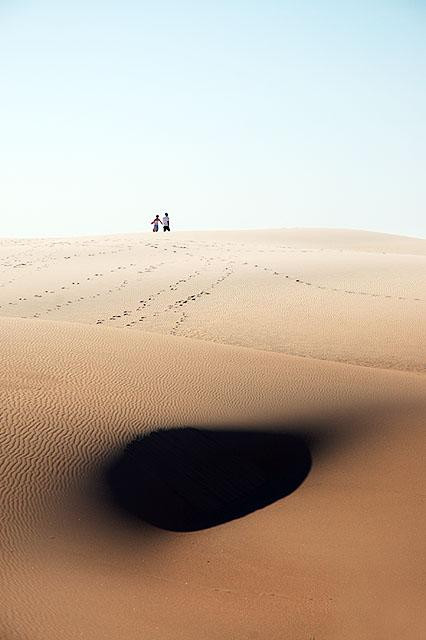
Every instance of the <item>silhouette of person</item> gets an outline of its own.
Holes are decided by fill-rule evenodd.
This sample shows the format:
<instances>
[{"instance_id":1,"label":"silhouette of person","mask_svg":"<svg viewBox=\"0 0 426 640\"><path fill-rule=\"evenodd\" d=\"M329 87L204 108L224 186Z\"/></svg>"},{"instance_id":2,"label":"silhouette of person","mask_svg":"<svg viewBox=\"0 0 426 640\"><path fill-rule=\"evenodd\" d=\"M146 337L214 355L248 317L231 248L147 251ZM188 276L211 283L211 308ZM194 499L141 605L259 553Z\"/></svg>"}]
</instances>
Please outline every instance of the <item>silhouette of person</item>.
<instances>
[{"instance_id":1,"label":"silhouette of person","mask_svg":"<svg viewBox=\"0 0 426 640\"><path fill-rule=\"evenodd\" d=\"M159 224L162 224L158 214L157 214L155 218L151 223L153 225L153 232L158 232Z\"/></svg>"},{"instance_id":2,"label":"silhouette of person","mask_svg":"<svg viewBox=\"0 0 426 640\"><path fill-rule=\"evenodd\" d=\"M162 223L163 225L163 231L169 231L170 233L170 221L168 213L165 213L163 217Z\"/></svg>"}]
</instances>

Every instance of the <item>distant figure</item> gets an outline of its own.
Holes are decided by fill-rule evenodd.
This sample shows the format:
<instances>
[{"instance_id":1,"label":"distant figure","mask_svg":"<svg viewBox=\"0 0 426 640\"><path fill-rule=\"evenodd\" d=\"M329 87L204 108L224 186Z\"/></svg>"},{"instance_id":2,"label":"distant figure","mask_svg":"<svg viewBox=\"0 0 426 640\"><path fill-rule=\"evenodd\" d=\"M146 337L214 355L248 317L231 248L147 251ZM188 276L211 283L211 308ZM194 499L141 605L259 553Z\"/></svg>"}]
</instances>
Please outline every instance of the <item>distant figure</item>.
<instances>
[{"instance_id":1,"label":"distant figure","mask_svg":"<svg viewBox=\"0 0 426 640\"><path fill-rule=\"evenodd\" d=\"M151 223L153 225L153 232L158 232L159 224L162 224L158 214L157 214L155 218Z\"/></svg>"},{"instance_id":2,"label":"distant figure","mask_svg":"<svg viewBox=\"0 0 426 640\"><path fill-rule=\"evenodd\" d=\"M169 231L170 233L170 222L168 213L165 213L163 219L162 223L163 225L163 231Z\"/></svg>"}]
</instances>

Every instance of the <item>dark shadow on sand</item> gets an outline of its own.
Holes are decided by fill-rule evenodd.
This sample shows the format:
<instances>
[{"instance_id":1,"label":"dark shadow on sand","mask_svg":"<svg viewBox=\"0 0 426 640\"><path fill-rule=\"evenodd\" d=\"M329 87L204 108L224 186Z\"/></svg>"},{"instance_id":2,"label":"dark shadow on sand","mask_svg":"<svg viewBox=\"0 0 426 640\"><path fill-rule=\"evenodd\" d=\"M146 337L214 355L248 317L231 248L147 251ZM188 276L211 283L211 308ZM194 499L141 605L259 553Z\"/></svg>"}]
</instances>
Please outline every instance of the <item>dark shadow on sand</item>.
<instances>
[{"instance_id":1,"label":"dark shadow on sand","mask_svg":"<svg viewBox=\"0 0 426 640\"><path fill-rule=\"evenodd\" d=\"M106 481L114 503L126 513L162 529L185 532L205 529L239 518L268 505L290 494L298 488L307 476L311 467L311 453L306 439L298 434L255 431L208 430L191 428L158 431L132 441L106 471Z\"/></svg>"}]
</instances>

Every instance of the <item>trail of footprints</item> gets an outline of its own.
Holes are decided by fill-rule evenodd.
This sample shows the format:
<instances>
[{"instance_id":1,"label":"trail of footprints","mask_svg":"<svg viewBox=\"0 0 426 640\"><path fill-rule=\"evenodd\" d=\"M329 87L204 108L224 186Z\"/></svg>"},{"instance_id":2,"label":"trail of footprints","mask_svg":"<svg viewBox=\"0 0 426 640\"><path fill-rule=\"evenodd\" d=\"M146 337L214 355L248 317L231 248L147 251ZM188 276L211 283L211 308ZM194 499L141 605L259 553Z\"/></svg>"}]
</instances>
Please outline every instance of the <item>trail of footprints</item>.
<instances>
[{"instance_id":1,"label":"trail of footprints","mask_svg":"<svg viewBox=\"0 0 426 640\"><path fill-rule=\"evenodd\" d=\"M212 254L200 256L207 269L219 262L227 263L223 273L207 287L182 299L177 300L160 310L155 311L149 315L140 315L136 320L130 320L130 317L151 307L157 298L168 291L177 291L180 286L199 276L201 272L195 271L164 288L139 301L139 306L134 309L125 309L119 314L114 314L106 318L97 318L96 324L101 325L108 321L127 320L125 327L132 327L149 319L156 318L170 312L176 312L205 295L210 295L218 285L235 272L235 261ZM27 260L30 249L5 257L0 265L8 270L17 269L20 276L24 275L25 267L30 267L39 262L38 270L50 267L49 260L69 260L80 257L106 256L132 250L135 246L124 243L118 247L89 252L72 253L62 256L51 254L41 260ZM313 283L259 264L246 261L238 264L262 270L275 276L282 277L300 285L352 295L359 295L404 301L425 302L422 298L414 298L332 287ZM189 241L185 244L176 243L165 246L141 240L138 244L153 250L194 257L187 245L191 244L196 248L211 249L215 250L224 248L213 243ZM111 294L115 291L122 291L129 286L129 279L124 279L117 286L86 296L80 296L51 306L32 315L36 318L87 299ZM21 296L1 305L0 308L20 305L32 298L43 299L45 296L59 294L79 286L83 280L75 280L67 285L63 285L58 289L46 289L33 294L29 297ZM274 249L258 249L258 253L296 252L313 253L324 249L304 250L288 246L280 246ZM165 265L164 261L136 271L136 281L143 280L144 275L152 272ZM177 334L188 317L188 312L184 310L174 323L170 331L173 335ZM109 274L137 268L137 262L132 262L126 265L120 265L109 269ZM227 243L226 253L248 250L243 244ZM103 277L103 273L97 272L86 276L85 281L95 280ZM16 281L17 277L0 284L0 288L12 284ZM66 242L55 242L51 246L71 244ZM78 246L86 248L91 244L87 242Z\"/></svg>"},{"instance_id":2,"label":"trail of footprints","mask_svg":"<svg viewBox=\"0 0 426 640\"><path fill-rule=\"evenodd\" d=\"M134 245L125 244L114 249L93 251L89 253L85 252L70 253L69 255L58 255L53 252L46 254L39 258L33 256L34 249L37 250L37 245L32 248L27 248L20 252L14 254L10 254L0 262L0 267L7 269L19 269L22 271L24 267L32 267L39 264L35 270L47 269L51 266L50 262L61 260L71 260L75 258L87 257L106 256L114 255L135 249ZM73 245L73 243L66 241L55 241L50 246L90 247L90 244L96 240L89 240L91 241ZM0 284L0 288L9 284L13 284L18 278L14 278ZM144 244L145 247L158 248L158 246L141 241L137 244ZM31 259L24 262L23 257L29 255ZM126 267L121 266L115 269L125 269ZM44 248L43 244L39 245Z\"/></svg>"},{"instance_id":3,"label":"trail of footprints","mask_svg":"<svg viewBox=\"0 0 426 640\"><path fill-rule=\"evenodd\" d=\"M83 257L101 255L105 256L119 253L128 250L135 249L131 244L115 250L107 251L99 251L87 254L78 253L62 256L55 256L52 254L47 256L43 256L42 266L36 269L49 268L49 263L45 260L57 260L61 258L65 260L69 260L75 257ZM57 311L62 308L82 301L91 297L93 299L103 294L99 292L90 296L82 296L65 302L61 304L57 304L51 307L33 314L32 318L38 318L45 314L50 313L54 310ZM48 295L54 295L71 289L75 286L79 286L81 282L77 280L71 282L68 286L62 285L59 290L51 289L46 289L37 293L32 294L30 298L36 298L41 299ZM13 263L13 259L19 259L21 254L16 254L13 256L8 256L8 260L1 265L7 268L12 268L28 266L32 266L38 261ZM30 299L24 296L19 297L0 306L0 308L7 306L15 306ZM128 280L124 280L117 286L104 292L105 295L112 294L114 290L122 291L129 284ZM162 262L156 265L150 265L142 270L138 270L138 274L151 273L166 263ZM128 266L120 265L109 270L110 273L125 270L130 267L136 267L136 263L132 262ZM90 276L86 276L85 280L89 281L95 278L104 276L104 273L95 273ZM13 278L4 283L0 283L0 287L15 283L16 278ZM142 241L138 244L144 244L144 246L159 249L158 245L154 245L150 243L143 243ZM53 244L68 245L71 243L65 242L57 242ZM27 253L29 249L21 253Z\"/></svg>"},{"instance_id":4,"label":"trail of footprints","mask_svg":"<svg viewBox=\"0 0 426 640\"><path fill-rule=\"evenodd\" d=\"M90 298L94 299L103 295L107 295L112 294L114 290L121 291L129 285L129 280L123 280L119 285L107 290L93 294L89 296L80 296L71 300L68 300L61 304L58 303L51 307L33 314L31 317L38 318L45 314L49 313ZM39 292L31 295L31 298L36 298L41 299L48 295L54 295L71 289L82 284L83 279L72 281L68 286L64 285L60 286L60 289L46 289L42 292ZM144 269L137 272L138 274L151 273L166 263L162 262L156 265L150 265ZM17 306L18 304L29 300L29 297L21 296L16 299L7 303L8 306ZM127 266L123 265L110 269L110 273L118 271L125 270L130 267L137 267L136 263L131 263ZM101 277L105 274L96 272L90 276L85 276L84 281L90 281ZM0 305L1 308L6 305Z\"/></svg>"},{"instance_id":5,"label":"trail of footprints","mask_svg":"<svg viewBox=\"0 0 426 640\"><path fill-rule=\"evenodd\" d=\"M147 319L148 317L153 318L157 317L173 309L199 297L206 292L202 291L197 294L188 296L188 298L183 300L179 300L174 303L169 305L160 311L154 311L150 316L142 315L136 320L129 321L125 326L131 327ZM161 289L148 297L139 301L139 306L134 310L137 312L143 311L151 306L156 299L167 291L167 289ZM196 270L184 278L182 278L169 285L168 289L171 291L176 291L180 285L186 283L190 280L200 275L200 271ZM127 309L118 314L109 317L108 320L117 320L133 314L133 311ZM103 324L106 319L98 319L96 324Z\"/></svg>"},{"instance_id":6,"label":"trail of footprints","mask_svg":"<svg viewBox=\"0 0 426 640\"><path fill-rule=\"evenodd\" d=\"M193 294L182 300L176 301L173 305L169 305L168 310L175 309L191 302L195 302L197 298L200 298L205 295L211 295L212 291L222 282L231 276L234 272L234 262L228 264L220 277L219 277L205 289L195 294ZM188 317L188 315L184 310L182 314L177 320L169 333L172 335L176 335L184 322Z\"/></svg>"},{"instance_id":7,"label":"trail of footprints","mask_svg":"<svg viewBox=\"0 0 426 640\"><path fill-rule=\"evenodd\" d=\"M213 282L207 287L182 299L179 299L160 310L156 310L150 315L140 315L136 320L131 320L124 325L127 327L132 327L149 319L157 318L171 312L176 312L185 305L190 304L207 295L211 295L212 291L222 282L234 273L233 263L229 263L225 268L222 274ZM156 299L167 291L167 289L161 289L148 297L139 301L139 305L134 311L130 309L125 309L119 314L115 314L106 319L98 319L95 324L104 324L106 320L113 321L128 318L135 312L143 311L151 306ZM167 287L171 291L176 291L181 284L185 284L192 279L201 275L200 271L196 270L187 276L176 281ZM172 327L169 333L175 335L188 317L188 313L184 310Z\"/></svg>"},{"instance_id":8,"label":"trail of footprints","mask_svg":"<svg viewBox=\"0 0 426 640\"><path fill-rule=\"evenodd\" d=\"M253 267L261 269L266 272L272 273L275 276L282 276L292 281L305 286L312 286L313 288L331 291L347 293L353 295L361 295L379 298L383 298L406 301L425 302L425 300L417 297L412 298L401 296L395 296L384 294L375 293L363 291L357 291L346 289L330 287L325 286L308 282L290 275L279 272L271 268L263 267L258 264L254 264ZM249 262L244 262L243 265L249 265Z\"/></svg>"}]
</instances>

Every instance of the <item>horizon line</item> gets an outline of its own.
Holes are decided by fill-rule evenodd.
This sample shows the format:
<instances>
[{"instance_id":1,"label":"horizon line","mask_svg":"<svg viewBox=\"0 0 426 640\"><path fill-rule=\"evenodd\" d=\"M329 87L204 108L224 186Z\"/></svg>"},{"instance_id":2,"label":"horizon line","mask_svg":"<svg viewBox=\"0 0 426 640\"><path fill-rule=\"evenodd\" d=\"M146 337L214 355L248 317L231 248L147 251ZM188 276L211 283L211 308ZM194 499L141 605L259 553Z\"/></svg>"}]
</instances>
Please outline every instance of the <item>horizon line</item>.
<instances>
[{"instance_id":1,"label":"horizon line","mask_svg":"<svg viewBox=\"0 0 426 640\"><path fill-rule=\"evenodd\" d=\"M172 233L212 233L216 232L229 233L252 233L270 231L325 231L334 232L361 233L416 240L426 240L426 237L410 235L360 228L336 227L299 227L270 227L248 228L235 228L181 229L173 230ZM73 238L98 238L152 234L152 230L142 231L127 231L108 233L76 234L64 235L46 235L24 236L0 236L0 241L27 240L57 240Z\"/></svg>"}]
</instances>

